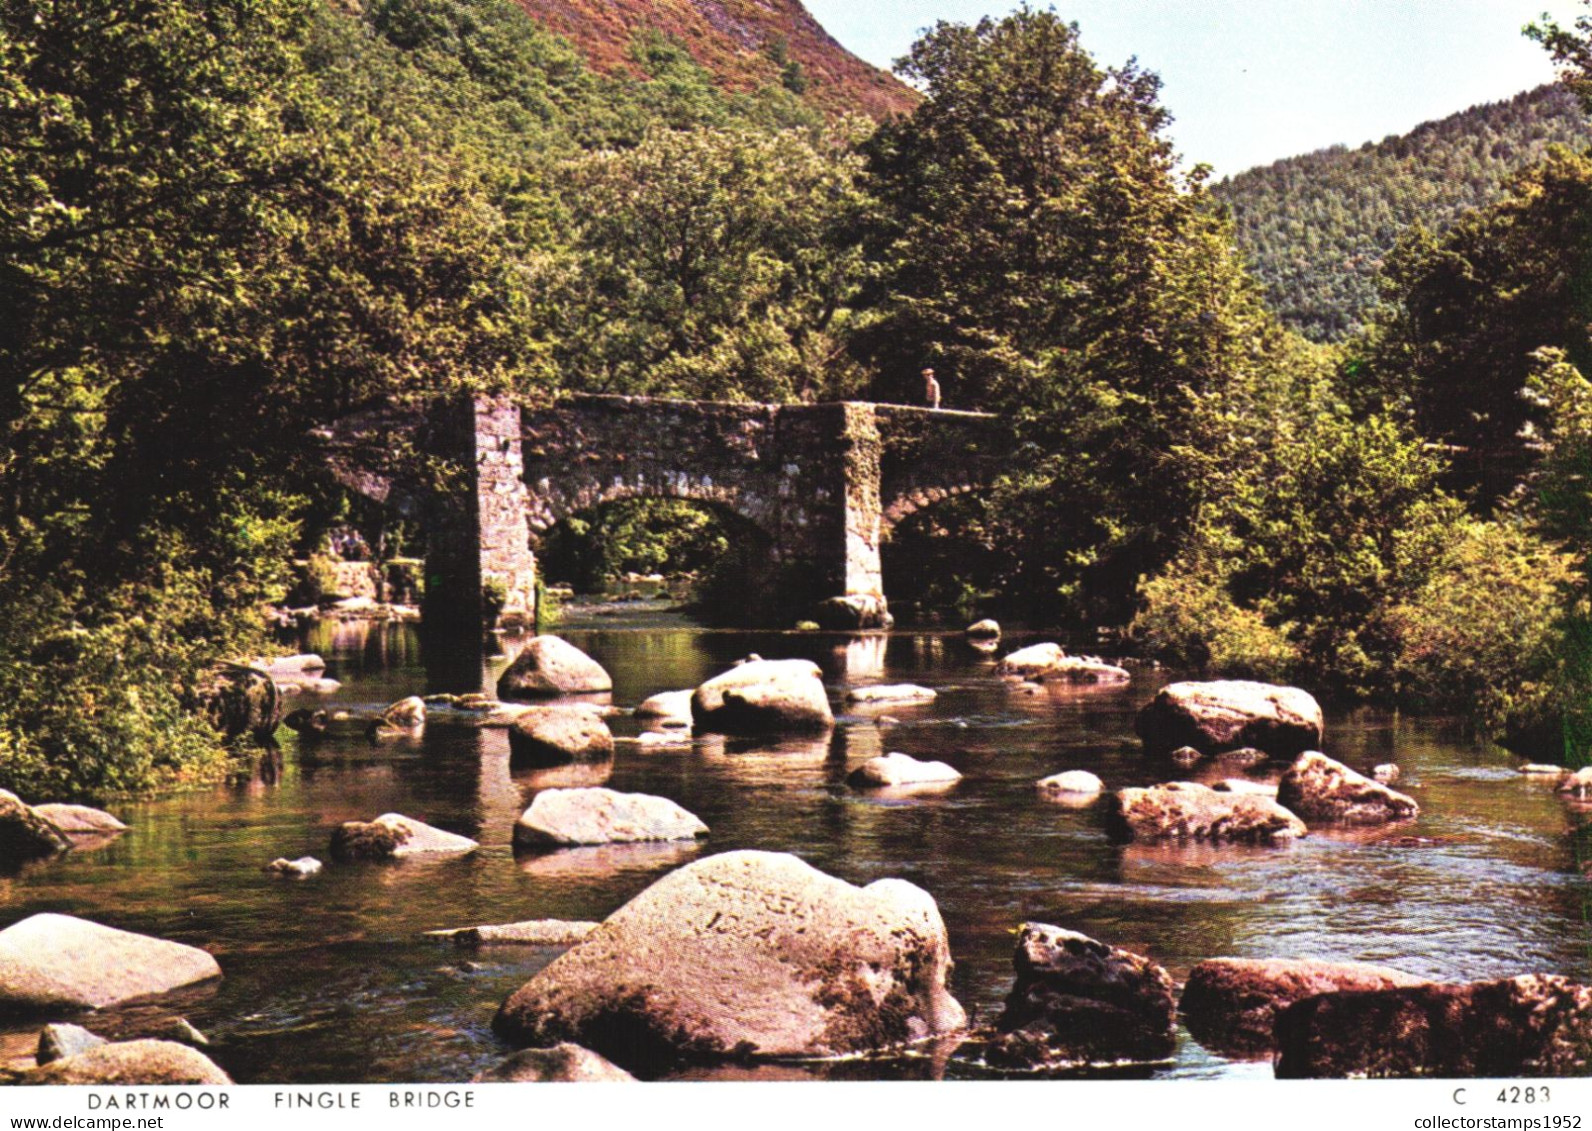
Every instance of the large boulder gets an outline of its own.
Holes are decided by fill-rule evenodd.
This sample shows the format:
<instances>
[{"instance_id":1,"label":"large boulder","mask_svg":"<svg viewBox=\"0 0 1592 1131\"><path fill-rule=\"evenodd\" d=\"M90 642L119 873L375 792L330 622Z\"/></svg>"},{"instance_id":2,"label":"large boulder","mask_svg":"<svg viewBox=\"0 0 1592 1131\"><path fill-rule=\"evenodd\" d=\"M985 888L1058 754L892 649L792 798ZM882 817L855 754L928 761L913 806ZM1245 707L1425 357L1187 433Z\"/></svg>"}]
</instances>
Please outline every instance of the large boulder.
<instances>
[{"instance_id":1,"label":"large boulder","mask_svg":"<svg viewBox=\"0 0 1592 1131\"><path fill-rule=\"evenodd\" d=\"M233 1082L215 1063L192 1047L173 1041L147 1039L105 1044L62 1058L22 1075L17 1083L28 1085L84 1084L89 1085L227 1085Z\"/></svg>"},{"instance_id":2,"label":"large boulder","mask_svg":"<svg viewBox=\"0 0 1592 1131\"><path fill-rule=\"evenodd\" d=\"M848 776L848 783L861 788L882 788L917 785L947 785L961 779L962 775L946 763L938 761L923 761L899 752L891 752L867 760Z\"/></svg>"},{"instance_id":3,"label":"large boulder","mask_svg":"<svg viewBox=\"0 0 1592 1131\"><path fill-rule=\"evenodd\" d=\"M1586 1076L1592 1069L1592 988L1552 975L1531 975L1465 984L1428 984L1379 991L1327 993L1303 999L1279 1013L1276 1026L1279 1054L1274 1066L1278 1078L1497 1077Z\"/></svg>"},{"instance_id":4,"label":"large boulder","mask_svg":"<svg viewBox=\"0 0 1592 1131\"><path fill-rule=\"evenodd\" d=\"M534 708L519 715L508 730L511 767L551 766L574 762L604 761L614 755L614 740L610 728L597 710L582 705L555 705Z\"/></svg>"},{"instance_id":5,"label":"large boulder","mask_svg":"<svg viewBox=\"0 0 1592 1131\"><path fill-rule=\"evenodd\" d=\"M388 706L381 715L379 721L382 726L403 731L413 731L424 727L426 720L426 706L424 700L418 696L409 696Z\"/></svg>"},{"instance_id":6,"label":"large boulder","mask_svg":"<svg viewBox=\"0 0 1592 1131\"><path fill-rule=\"evenodd\" d=\"M962 1029L966 1016L946 987L951 964L945 928L932 897L914 885L891 878L859 888L827 875L791 855L741 850L700 860L665 876L615 912L592 934L541 971L505 1002L494 1021L495 1032L514 1043L543 1046L570 1039L635 1072L686 1062L745 1058L843 1055L880 1049Z\"/></svg>"},{"instance_id":7,"label":"large boulder","mask_svg":"<svg viewBox=\"0 0 1592 1131\"><path fill-rule=\"evenodd\" d=\"M97 1009L134 998L161 993L219 976L222 970L205 950L109 927L68 915L41 912L0 931L0 1009L21 1012L41 1012L65 1009Z\"/></svg>"},{"instance_id":8,"label":"large boulder","mask_svg":"<svg viewBox=\"0 0 1592 1131\"><path fill-rule=\"evenodd\" d=\"M1196 783L1176 782L1154 787L1124 789L1114 793L1108 813L1108 830L1113 838L1123 842L1141 841L1188 840L1258 844L1288 842L1307 833L1304 821L1269 797L1217 791Z\"/></svg>"},{"instance_id":9,"label":"large boulder","mask_svg":"<svg viewBox=\"0 0 1592 1131\"><path fill-rule=\"evenodd\" d=\"M521 1050L474 1077L472 1083L516 1082L521 1083L558 1082L634 1082L636 1078L603 1057L578 1045L562 1043L551 1048Z\"/></svg>"},{"instance_id":10,"label":"large boulder","mask_svg":"<svg viewBox=\"0 0 1592 1131\"><path fill-rule=\"evenodd\" d=\"M277 683L268 670L244 664L220 663L204 672L195 694L195 704L228 739L248 735L260 740L268 738L282 721L283 697Z\"/></svg>"},{"instance_id":11,"label":"large boulder","mask_svg":"<svg viewBox=\"0 0 1592 1131\"><path fill-rule=\"evenodd\" d=\"M13 869L28 861L50 857L68 849L72 843L60 828L8 791L0 790L0 870Z\"/></svg>"},{"instance_id":12,"label":"large boulder","mask_svg":"<svg viewBox=\"0 0 1592 1131\"><path fill-rule=\"evenodd\" d=\"M692 698L692 717L697 730L729 734L756 734L821 731L833 727L834 718L818 665L806 660L753 660L746 661L698 686Z\"/></svg>"},{"instance_id":13,"label":"large boulder","mask_svg":"<svg viewBox=\"0 0 1592 1131\"><path fill-rule=\"evenodd\" d=\"M997 673L1042 681L1050 679L1076 683L1118 683L1130 681L1131 675L1125 669L1105 662L1097 657L1068 655L1057 643L1040 643L1017 650L1005 657L997 666Z\"/></svg>"},{"instance_id":14,"label":"large boulder","mask_svg":"<svg viewBox=\"0 0 1592 1131\"><path fill-rule=\"evenodd\" d=\"M1047 924L1024 923L1014 957L1017 978L984 1052L987 1063L1000 1068L1035 1069L1104 1062L1163 1060L1171 1055L1175 1046L1175 1009L1172 979L1166 971L1142 957L1069 930Z\"/></svg>"},{"instance_id":15,"label":"large boulder","mask_svg":"<svg viewBox=\"0 0 1592 1131\"><path fill-rule=\"evenodd\" d=\"M49 803L33 807L33 812L70 838L107 836L125 831L127 825L109 813L92 807L73 804Z\"/></svg>"},{"instance_id":16,"label":"large boulder","mask_svg":"<svg viewBox=\"0 0 1592 1131\"><path fill-rule=\"evenodd\" d=\"M694 689L660 692L643 701L633 712L636 718L655 720L658 726L690 726L692 719L691 705Z\"/></svg>"},{"instance_id":17,"label":"large boulder","mask_svg":"<svg viewBox=\"0 0 1592 1131\"><path fill-rule=\"evenodd\" d=\"M1283 775L1278 784L1277 802L1308 821L1347 824L1376 824L1415 818L1420 810L1412 798L1371 779L1316 751L1302 753Z\"/></svg>"},{"instance_id":18,"label":"large boulder","mask_svg":"<svg viewBox=\"0 0 1592 1131\"><path fill-rule=\"evenodd\" d=\"M1070 770L1058 773L1042 779L1036 783L1038 789L1047 796L1060 794L1093 796L1104 791L1104 783L1097 775L1085 770Z\"/></svg>"},{"instance_id":19,"label":"large boulder","mask_svg":"<svg viewBox=\"0 0 1592 1131\"><path fill-rule=\"evenodd\" d=\"M540 635L529 640L498 680L497 694L500 699L553 697L561 695L612 691L612 679L599 663L571 644L556 635Z\"/></svg>"},{"instance_id":20,"label":"large boulder","mask_svg":"<svg viewBox=\"0 0 1592 1131\"><path fill-rule=\"evenodd\" d=\"M516 823L513 832L514 844L538 848L650 841L687 840L708 834L708 827L694 815L667 798L635 793L620 793L604 788L542 789Z\"/></svg>"},{"instance_id":21,"label":"large boulder","mask_svg":"<svg viewBox=\"0 0 1592 1131\"><path fill-rule=\"evenodd\" d=\"M334 830L329 851L333 859L342 862L467 854L476 850L480 845L472 839L436 828L398 813L379 815L371 822L347 821Z\"/></svg>"},{"instance_id":22,"label":"large boulder","mask_svg":"<svg viewBox=\"0 0 1592 1131\"><path fill-rule=\"evenodd\" d=\"M1198 963L1190 973L1180 1003L1190 1034L1204 1046L1222 1056L1241 1059L1268 1058L1276 1048L1275 1021L1277 1014L1297 1001L1322 993L1389 989L1420 984L1422 980L1385 967L1360 963L1305 960L1219 958Z\"/></svg>"},{"instance_id":23,"label":"large boulder","mask_svg":"<svg viewBox=\"0 0 1592 1131\"><path fill-rule=\"evenodd\" d=\"M851 594L823 600L813 608L813 619L821 628L841 631L892 628L895 618L888 612L886 600L878 594Z\"/></svg>"},{"instance_id":24,"label":"large boulder","mask_svg":"<svg viewBox=\"0 0 1592 1131\"><path fill-rule=\"evenodd\" d=\"M1289 758L1320 745L1323 731L1323 716L1317 700L1301 689L1248 681L1179 682L1163 688L1140 713L1135 726L1149 753L1159 755L1187 745L1207 755L1254 746L1276 758Z\"/></svg>"}]
</instances>

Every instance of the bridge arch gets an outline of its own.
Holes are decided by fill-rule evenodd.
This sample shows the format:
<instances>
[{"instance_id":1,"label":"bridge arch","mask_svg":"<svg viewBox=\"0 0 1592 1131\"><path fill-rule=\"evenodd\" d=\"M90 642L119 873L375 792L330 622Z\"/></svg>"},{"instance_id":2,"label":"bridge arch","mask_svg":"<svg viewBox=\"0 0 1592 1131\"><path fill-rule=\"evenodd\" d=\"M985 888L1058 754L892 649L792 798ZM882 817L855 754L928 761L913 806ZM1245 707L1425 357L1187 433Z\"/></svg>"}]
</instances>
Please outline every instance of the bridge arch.
<instances>
[{"instance_id":1,"label":"bridge arch","mask_svg":"<svg viewBox=\"0 0 1592 1131\"><path fill-rule=\"evenodd\" d=\"M560 522L590 510L631 499L672 499L698 503L729 512L751 524L773 539L778 526L767 500L737 484L718 483L712 476L683 471L643 472L602 477L577 475L558 479L544 478L528 485L527 525L533 549L545 534Z\"/></svg>"},{"instance_id":2,"label":"bridge arch","mask_svg":"<svg viewBox=\"0 0 1592 1131\"><path fill-rule=\"evenodd\" d=\"M907 493L897 496L882 508L882 534L887 539L899 525L921 511L949 499L977 492L986 484L967 480L959 483L914 487Z\"/></svg>"},{"instance_id":3,"label":"bridge arch","mask_svg":"<svg viewBox=\"0 0 1592 1131\"><path fill-rule=\"evenodd\" d=\"M630 498L677 498L730 510L769 535L784 594L833 627L872 627L888 622L879 547L886 534L919 510L992 482L1011 446L1003 422L989 414L853 402L812 405L779 405L577 395L548 406L524 407L505 397L452 400L425 411L391 410L349 418L321 433L334 474L356 490L423 512L435 562L428 558L426 616L480 626L484 609L501 599L506 615L534 612L535 542L558 521L593 507ZM453 463L462 473L448 490L402 480L402 470L380 469L365 456L373 448L425 451Z\"/></svg>"}]
</instances>

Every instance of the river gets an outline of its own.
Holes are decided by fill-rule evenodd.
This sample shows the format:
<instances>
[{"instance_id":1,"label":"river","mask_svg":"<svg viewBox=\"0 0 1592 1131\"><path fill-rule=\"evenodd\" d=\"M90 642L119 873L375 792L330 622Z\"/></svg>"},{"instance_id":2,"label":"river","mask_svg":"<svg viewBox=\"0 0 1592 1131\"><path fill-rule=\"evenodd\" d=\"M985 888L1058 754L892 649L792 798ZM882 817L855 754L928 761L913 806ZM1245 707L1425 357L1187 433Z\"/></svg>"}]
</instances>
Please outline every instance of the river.
<instances>
[{"instance_id":1,"label":"river","mask_svg":"<svg viewBox=\"0 0 1592 1131\"><path fill-rule=\"evenodd\" d=\"M510 772L505 734L434 717L421 737L374 745L357 736L302 748L292 738L245 783L149 803L110 806L132 829L105 847L38 864L0 882L4 925L39 911L61 911L210 949L227 975L221 982L78 1020L109 1037L144 1034L181 1014L211 1038L210 1055L240 1083L462 1082L507 1053L488 1027L498 1004L558 952L507 946L465 952L422 936L427 930L538 918L601 919L668 870L703 854L748 848L790 852L855 884L893 875L917 883L937 899L957 962L952 990L975 1018L993 1018L1012 982L1013 929L1026 920L1054 923L1151 957L1181 981L1195 962L1217 955L1375 961L1430 978L1468 980L1544 971L1592 981L1587 881L1576 868L1570 837L1583 815L1539 780L1524 779L1504 752L1475 744L1445 722L1366 709L1328 714L1326 752L1360 769L1396 761L1423 815L1393 838L1313 834L1289 848L1160 848L1109 844L1097 806L1070 808L1041 798L1035 780L1064 769L1091 769L1112 788L1164 781L1169 772L1141 756L1132 717L1170 674L1139 668L1129 687L1060 687L1025 696L994 676L992 662L952 632L905 632L867 637L702 630L671 614L645 610L572 620L559 631L613 673L613 703L630 707L656 691L693 686L747 653L817 660L837 702L847 685L910 680L938 690L934 703L842 713L831 738L765 743L703 741L683 749L644 749L622 740L611 766ZM588 783L671 797L710 825L703 844L582 849L515 856L510 827L539 787ZM299 643L324 655L343 688L324 702L361 711L430 689L417 635L411 626L323 623ZM334 825L394 810L480 840L472 857L429 863L334 865L307 881L275 879L261 870L274 857L325 853ZM846 786L848 767L889 749L949 762L966 776L944 795L889 801ZM1181 1033L1175 1060L1139 1074L1175 1078L1270 1076L1269 1064L1227 1062ZM854 1062L839 1066L770 1069L768 1075L901 1076L927 1071L921 1064ZM0 1026L1 1058L32 1052L37 1023ZM620 739L640 732L631 718L613 719ZM483 668L490 689L504 659Z\"/></svg>"}]
</instances>

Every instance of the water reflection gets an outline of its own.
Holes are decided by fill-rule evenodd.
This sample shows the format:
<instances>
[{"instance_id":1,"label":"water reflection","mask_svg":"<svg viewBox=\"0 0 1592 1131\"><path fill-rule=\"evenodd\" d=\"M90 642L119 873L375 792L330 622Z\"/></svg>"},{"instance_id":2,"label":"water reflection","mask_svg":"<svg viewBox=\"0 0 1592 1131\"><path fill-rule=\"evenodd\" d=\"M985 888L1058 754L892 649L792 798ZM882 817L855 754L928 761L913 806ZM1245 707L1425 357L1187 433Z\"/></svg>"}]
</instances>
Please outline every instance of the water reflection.
<instances>
[{"instance_id":1,"label":"water reflection","mask_svg":"<svg viewBox=\"0 0 1592 1131\"><path fill-rule=\"evenodd\" d=\"M622 741L612 761L511 773L504 731L448 724L440 711L422 736L373 746L358 733L288 741L233 787L117 810L132 828L101 848L72 852L0 880L5 923L51 909L207 948L218 954L227 978L180 1009L215 1041L214 1057L240 1081L465 1080L504 1054L487 1027L495 1006L555 953L538 948L498 948L467 969L423 930L533 918L602 919L664 873L702 855L746 847L791 852L854 884L901 876L933 894L951 937L956 995L973 1014L989 1018L1011 987L1012 929L1027 919L1056 923L1150 956L1180 977L1206 957L1314 957L1376 961L1424 977L1483 978L1536 970L1592 979L1587 923L1592 819L1448 722L1364 710L1329 718L1326 752L1359 769L1396 761L1421 817L1398 828L1323 830L1287 847L1110 845L1097 801L1073 809L1041 794L1034 783L1065 768L1090 770L1112 790L1176 778L1274 780L1280 766L1240 772L1216 762L1187 771L1142 756L1132 717L1163 679L1142 671L1128 687L1045 685L1030 696L994 676L992 661L954 634L837 635L712 632L611 620L565 633L614 675L613 703L632 706L655 692L693 686L749 652L817 661L836 697L852 682L914 682L937 690L933 704L884 706L882 714L848 709L831 735L778 740L698 736L688 746L650 751ZM513 853L512 826L539 789L594 784L671 798L710 825L706 841ZM317 703L359 715L438 684L449 661L429 662L410 626L344 621L286 647L321 652L342 689ZM275 856L324 855L334 826L393 810L475 839L483 846L464 859L336 866L303 883L284 884L259 870ZM951 764L966 776L941 794L894 797L850 787L845 776L864 760L892 750ZM937 1075L930 1061L860 1062L788 1071L831 1078ZM1173 1064L1152 1073L1186 1078L1255 1074L1184 1041ZM467 657L448 678L461 690L491 689L507 660ZM112 1009L95 1016L96 1028L156 1023L156 1016ZM37 1026L0 1026L0 1056L36 1038ZM611 720L621 738L640 733L641 720Z\"/></svg>"},{"instance_id":2,"label":"water reflection","mask_svg":"<svg viewBox=\"0 0 1592 1131\"><path fill-rule=\"evenodd\" d=\"M518 868L525 874L539 879L586 880L626 873L662 873L689 862L702 852L702 843L694 841L670 841L576 847L518 855L516 861Z\"/></svg>"}]
</instances>

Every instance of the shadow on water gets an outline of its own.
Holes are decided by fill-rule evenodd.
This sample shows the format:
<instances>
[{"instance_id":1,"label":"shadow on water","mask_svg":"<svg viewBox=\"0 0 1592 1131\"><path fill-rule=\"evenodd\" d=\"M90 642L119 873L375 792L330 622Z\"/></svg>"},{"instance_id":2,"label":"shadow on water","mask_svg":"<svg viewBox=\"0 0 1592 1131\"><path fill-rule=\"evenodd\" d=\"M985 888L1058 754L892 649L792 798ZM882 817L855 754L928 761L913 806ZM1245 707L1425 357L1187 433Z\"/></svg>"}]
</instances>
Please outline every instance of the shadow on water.
<instances>
[{"instance_id":1,"label":"shadow on water","mask_svg":"<svg viewBox=\"0 0 1592 1131\"><path fill-rule=\"evenodd\" d=\"M843 709L831 736L760 742L704 737L679 747L638 746L639 719L612 719L620 743L611 763L511 772L505 734L437 713L420 736L376 745L354 734L263 753L253 780L220 790L116 808L132 828L108 843L0 877L5 923L42 911L61 911L211 949L227 977L198 991L90 1015L87 1025L115 1037L154 1032L180 1014L211 1036L213 1057L241 1082L463 1081L507 1052L488 1028L500 1001L559 953L555 948L491 947L465 955L422 934L428 930L537 918L602 919L665 872L702 855L747 847L790 852L851 883L901 876L936 897L957 959L953 990L976 1020L993 1018L1011 985L1013 930L1026 919L1055 923L1152 957L1179 979L1199 960L1223 955L1369 960L1435 979L1475 979L1541 970L1592 979L1588 902L1592 823L1499 753L1472 744L1444 722L1362 710L1331 718L1326 751L1360 769L1395 760L1423 813L1410 825L1363 835L1317 834L1282 848L1169 848L1109 843L1100 803L1058 804L1035 789L1036 780L1065 769L1089 769L1114 789L1182 775L1141 755L1132 716L1163 679L1142 671L1128 687L1050 688L1031 695L995 677L992 658L952 635L920 633L863 636L706 631L648 615L564 632L614 675L613 703L628 707L658 691L690 687L749 653L810 658L822 667L836 703L852 684L912 681L939 692L933 703ZM342 688L330 696L301 695L295 705L366 711L426 689L490 690L507 660L432 655L410 625L321 625L293 646L321 652ZM591 784L671 797L712 829L704 843L515 853L511 826L539 789ZM481 842L472 856L427 863L333 865L309 880L282 880L261 871L273 857L325 853L334 826L395 810ZM688 1078L926 1078L977 1075L963 1064L918 1058L689 1071ZM853 789L846 775L863 761L890 750L949 763L965 776L950 787L923 794ZM1218 1058L1184 1036L1172 1063L1132 1072L1174 1078L1254 1075L1260 1068ZM0 1056L28 1049L38 1024L0 1023Z\"/></svg>"}]
</instances>

